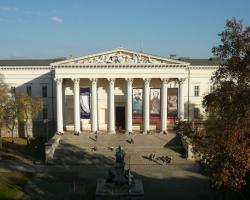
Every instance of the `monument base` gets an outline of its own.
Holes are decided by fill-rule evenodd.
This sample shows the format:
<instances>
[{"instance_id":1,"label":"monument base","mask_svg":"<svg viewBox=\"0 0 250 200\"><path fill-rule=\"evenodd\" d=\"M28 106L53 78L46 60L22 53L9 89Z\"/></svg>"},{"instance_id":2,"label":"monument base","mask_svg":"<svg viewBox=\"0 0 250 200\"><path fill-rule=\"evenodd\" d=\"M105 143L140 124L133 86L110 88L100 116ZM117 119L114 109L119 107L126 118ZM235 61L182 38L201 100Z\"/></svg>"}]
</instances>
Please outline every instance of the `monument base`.
<instances>
[{"instance_id":1,"label":"monument base","mask_svg":"<svg viewBox=\"0 0 250 200\"><path fill-rule=\"evenodd\" d=\"M113 183L107 183L105 179L100 179L97 181L96 196L96 200L140 200L144 199L144 193L142 181L138 179L134 179L134 183L132 187L129 189L128 185L120 185L120 186Z\"/></svg>"}]
</instances>

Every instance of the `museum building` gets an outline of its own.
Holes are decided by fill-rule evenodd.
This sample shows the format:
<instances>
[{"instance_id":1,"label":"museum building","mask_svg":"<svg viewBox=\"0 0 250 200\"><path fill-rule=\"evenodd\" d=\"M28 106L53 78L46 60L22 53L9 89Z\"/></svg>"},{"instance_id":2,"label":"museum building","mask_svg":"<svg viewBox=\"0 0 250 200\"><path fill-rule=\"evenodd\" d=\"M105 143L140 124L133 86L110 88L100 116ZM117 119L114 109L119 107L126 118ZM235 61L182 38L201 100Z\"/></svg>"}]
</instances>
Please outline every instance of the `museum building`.
<instances>
[{"instance_id":1,"label":"museum building","mask_svg":"<svg viewBox=\"0 0 250 200\"><path fill-rule=\"evenodd\" d=\"M59 132L68 131L83 132L92 131L90 132L103 131L111 134L120 132L127 133L136 131L147 134L151 131L155 131L161 133L166 133L172 122L178 118L184 120L199 120L204 118L205 114L201 104L204 95L208 94L213 88L211 81L211 77L213 73L219 66L219 60L215 59L192 59L188 58L178 59L172 59L129 50L122 48L118 48L113 50L75 58L48 59L44 60L39 59L27 60L0 60L0 74L3 75L5 82L10 86L12 93L25 92L31 96L42 98L44 102L44 107L38 118L38 122L46 119L56 123L56 130Z\"/></svg>"}]
</instances>

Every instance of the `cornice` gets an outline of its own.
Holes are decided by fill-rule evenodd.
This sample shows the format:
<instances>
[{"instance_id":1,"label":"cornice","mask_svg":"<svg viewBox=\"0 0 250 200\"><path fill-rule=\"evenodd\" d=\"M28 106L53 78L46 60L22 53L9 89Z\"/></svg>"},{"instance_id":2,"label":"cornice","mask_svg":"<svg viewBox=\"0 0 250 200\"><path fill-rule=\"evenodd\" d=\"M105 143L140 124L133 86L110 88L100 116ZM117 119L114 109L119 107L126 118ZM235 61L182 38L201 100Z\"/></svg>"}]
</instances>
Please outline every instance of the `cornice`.
<instances>
[{"instance_id":1,"label":"cornice","mask_svg":"<svg viewBox=\"0 0 250 200\"><path fill-rule=\"evenodd\" d=\"M36 70L47 69L51 70L54 68L51 66L0 66L0 70Z\"/></svg>"},{"instance_id":2,"label":"cornice","mask_svg":"<svg viewBox=\"0 0 250 200\"><path fill-rule=\"evenodd\" d=\"M60 65L54 66L55 69L60 68L108 68L106 69L113 68L148 68L186 68L187 66L188 65L170 64L86 64L84 65Z\"/></svg>"},{"instance_id":3,"label":"cornice","mask_svg":"<svg viewBox=\"0 0 250 200\"><path fill-rule=\"evenodd\" d=\"M198 65L190 65L170 64L86 64L84 65L68 65L48 66L0 66L0 70L45 70L62 69L60 68L68 69L66 68L70 69L75 68L75 69L88 68L97 68L102 69L107 68L105 69L126 68L164 68L172 68L174 69L179 68L183 68L196 70L217 69L220 67L218 66Z\"/></svg>"},{"instance_id":4,"label":"cornice","mask_svg":"<svg viewBox=\"0 0 250 200\"><path fill-rule=\"evenodd\" d=\"M218 66L214 66L210 65L212 66L208 65L191 65L186 68L191 69L200 70L213 69L217 69L220 67Z\"/></svg>"}]
</instances>

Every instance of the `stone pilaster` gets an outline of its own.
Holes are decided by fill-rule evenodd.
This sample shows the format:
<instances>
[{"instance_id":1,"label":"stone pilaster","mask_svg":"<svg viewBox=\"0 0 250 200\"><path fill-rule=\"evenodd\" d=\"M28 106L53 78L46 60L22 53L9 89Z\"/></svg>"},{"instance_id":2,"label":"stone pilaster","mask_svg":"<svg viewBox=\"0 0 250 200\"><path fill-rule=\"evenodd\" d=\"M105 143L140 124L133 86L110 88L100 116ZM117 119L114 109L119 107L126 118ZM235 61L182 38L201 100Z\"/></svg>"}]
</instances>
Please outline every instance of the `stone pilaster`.
<instances>
[{"instance_id":1,"label":"stone pilaster","mask_svg":"<svg viewBox=\"0 0 250 200\"><path fill-rule=\"evenodd\" d=\"M57 132L62 133L63 133L63 116L62 99L62 85L63 79L61 78L57 78L56 80L55 78L57 89Z\"/></svg>"},{"instance_id":2,"label":"stone pilaster","mask_svg":"<svg viewBox=\"0 0 250 200\"><path fill-rule=\"evenodd\" d=\"M132 133L132 89L133 79L129 78L127 78L126 81L127 85L126 83L127 88L126 103L126 133Z\"/></svg>"},{"instance_id":3,"label":"stone pilaster","mask_svg":"<svg viewBox=\"0 0 250 200\"><path fill-rule=\"evenodd\" d=\"M76 78L72 79L72 80L74 84L74 129L75 133L80 133L80 91L79 86L80 80L79 78Z\"/></svg>"},{"instance_id":4,"label":"stone pilaster","mask_svg":"<svg viewBox=\"0 0 250 200\"><path fill-rule=\"evenodd\" d=\"M167 132L167 117L168 119L167 112L167 104L168 106L167 101L168 101L167 98L168 94L167 87L168 79L164 78L162 79L161 80L161 132L159 133L166 134Z\"/></svg>"},{"instance_id":5,"label":"stone pilaster","mask_svg":"<svg viewBox=\"0 0 250 200\"><path fill-rule=\"evenodd\" d=\"M111 134L115 134L115 112L114 108L115 110L114 98L115 80L114 78L110 78L109 80L108 78L109 83L109 87L108 102L108 114L109 118L108 125L108 133Z\"/></svg>"},{"instance_id":6,"label":"stone pilaster","mask_svg":"<svg viewBox=\"0 0 250 200\"><path fill-rule=\"evenodd\" d=\"M144 80L144 106L143 111L144 109L144 116L143 114L144 120L144 128L143 133L146 134L150 131L150 113L149 108L150 102L149 98L150 92L150 80L152 79L147 78L145 79Z\"/></svg>"},{"instance_id":7,"label":"stone pilaster","mask_svg":"<svg viewBox=\"0 0 250 200\"><path fill-rule=\"evenodd\" d=\"M179 102L178 117L181 121L182 120L184 119L184 83L186 79L184 78L180 78L179 81Z\"/></svg>"},{"instance_id":8,"label":"stone pilaster","mask_svg":"<svg viewBox=\"0 0 250 200\"><path fill-rule=\"evenodd\" d=\"M91 83L91 96L92 94L91 103L91 129L92 133L96 133L98 131L97 120L97 83L98 79L94 78L90 79Z\"/></svg>"}]
</instances>

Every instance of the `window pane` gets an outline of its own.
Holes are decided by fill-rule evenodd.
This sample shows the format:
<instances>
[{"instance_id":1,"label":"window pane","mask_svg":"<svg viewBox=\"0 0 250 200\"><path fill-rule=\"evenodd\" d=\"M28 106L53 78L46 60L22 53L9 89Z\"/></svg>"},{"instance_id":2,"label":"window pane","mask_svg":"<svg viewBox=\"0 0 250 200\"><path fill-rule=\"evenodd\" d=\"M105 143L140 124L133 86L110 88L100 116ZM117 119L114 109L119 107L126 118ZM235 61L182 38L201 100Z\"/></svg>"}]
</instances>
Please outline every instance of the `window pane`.
<instances>
[{"instance_id":1,"label":"window pane","mask_svg":"<svg viewBox=\"0 0 250 200\"><path fill-rule=\"evenodd\" d=\"M42 97L47 97L47 86L42 86Z\"/></svg>"},{"instance_id":2,"label":"window pane","mask_svg":"<svg viewBox=\"0 0 250 200\"><path fill-rule=\"evenodd\" d=\"M43 108L43 119L48 119L48 106L45 105Z\"/></svg>"},{"instance_id":3,"label":"window pane","mask_svg":"<svg viewBox=\"0 0 250 200\"><path fill-rule=\"evenodd\" d=\"M30 96L31 96L31 86L27 86L26 90L27 88L27 95Z\"/></svg>"},{"instance_id":4,"label":"window pane","mask_svg":"<svg viewBox=\"0 0 250 200\"><path fill-rule=\"evenodd\" d=\"M199 108L194 108L194 118L197 119L199 118L200 113Z\"/></svg>"},{"instance_id":5,"label":"window pane","mask_svg":"<svg viewBox=\"0 0 250 200\"><path fill-rule=\"evenodd\" d=\"M199 86L194 86L194 96L199 96Z\"/></svg>"}]
</instances>

